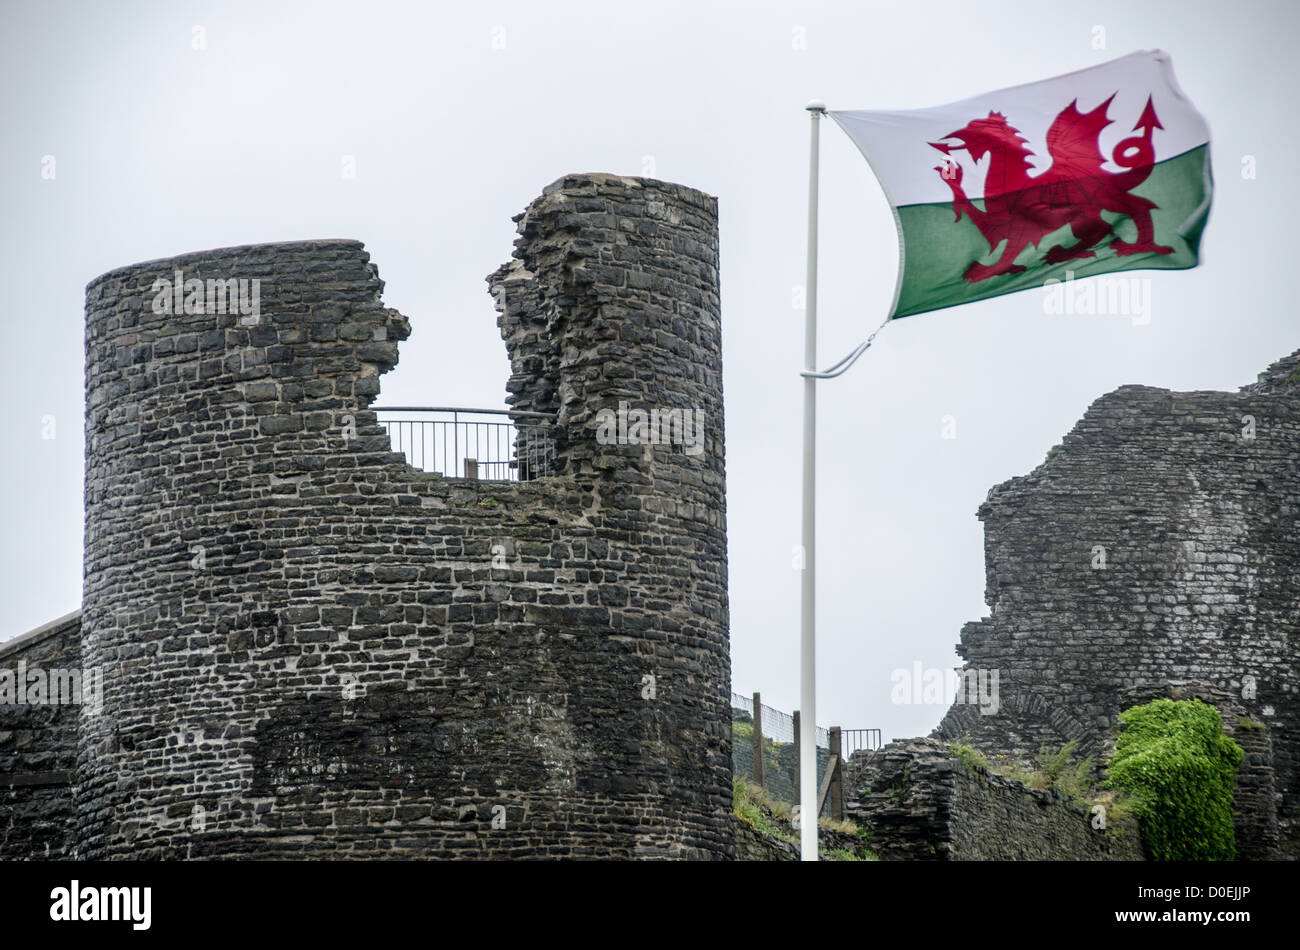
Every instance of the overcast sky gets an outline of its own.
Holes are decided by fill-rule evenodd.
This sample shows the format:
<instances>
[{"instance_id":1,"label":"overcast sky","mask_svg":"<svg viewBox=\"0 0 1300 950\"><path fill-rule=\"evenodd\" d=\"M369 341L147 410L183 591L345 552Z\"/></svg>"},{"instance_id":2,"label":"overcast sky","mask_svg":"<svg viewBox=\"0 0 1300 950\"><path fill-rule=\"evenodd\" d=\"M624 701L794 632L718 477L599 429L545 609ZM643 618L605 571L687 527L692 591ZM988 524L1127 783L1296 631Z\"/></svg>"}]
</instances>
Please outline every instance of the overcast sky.
<instances>
[{"instance_id":1,"label":"overcast sky","mask_svg":"<svg viewBox=\"0 0 1300 950\"><path fill-rule=\"evenodd\" d=\"M3 444L3 640L79 607L81 586L84 284L112 267L211 247L328 236L364 240L386 283L385 300L412 320L398 368L383 377L380 403L503 407L508 365L483 277L510 256L514 214L562 173L600 171L680 181L720 199L733 688L788 711L798 706L798 576L790 561L799 534L800 366L803 325L793 294L804 279L809 98L835 109L918 109L1092 65L1142 48L1167 49L1182 87L1210 123L1217 187L1198 270L1130 274L1151 279L1151 323L1119 315L1045 315L1041 293L1027 292L891 323L853 371L819 390L819 724L884 728L887 737L928 733L945 707L890 704L892 669L952 667L961 624L985 615L983 534L974 512L992 485L1033 469L1096 397L1126 382L1185 389L1234 389L1300 345L1295 299L1297 15L1291 2L893 3L532 3L4 2L0 31L0 206L3 210ZM853 144L829 121L822 127L821 364L836 361L880 322L890 303L898 260L894 224L880 189ZM341 177L343 156L355 156L356 179ZM954 416L956 439L941 438L945 415ZM1243 178L1243 157L1254 156L1255 178Z\"/></svg>"}]
</instances>

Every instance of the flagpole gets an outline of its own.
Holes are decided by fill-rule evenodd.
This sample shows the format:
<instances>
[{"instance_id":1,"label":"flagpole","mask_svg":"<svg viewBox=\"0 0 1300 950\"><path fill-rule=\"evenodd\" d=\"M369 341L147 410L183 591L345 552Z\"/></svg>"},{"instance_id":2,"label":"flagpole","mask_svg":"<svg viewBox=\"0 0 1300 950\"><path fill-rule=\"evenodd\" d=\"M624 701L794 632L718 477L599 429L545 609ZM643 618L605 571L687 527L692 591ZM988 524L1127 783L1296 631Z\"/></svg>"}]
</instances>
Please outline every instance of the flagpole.
<instances>
[{"instance_id":1,"label":"flagpole","mask_svg":"<svg viewBox=\"0 0 1300 950\"><path fill-rule=\"evenodd\" d=\"M815 510L816 376L817 328L816 324L819 156L819 124L826 107L820 100L812 100L806 107L811 120L804 363L802 491L802 543L803 565L801 591L800 783L800 826L801 860L818 861L818 777L816 765L815 610Z\"/></svg>"}]
</instances>

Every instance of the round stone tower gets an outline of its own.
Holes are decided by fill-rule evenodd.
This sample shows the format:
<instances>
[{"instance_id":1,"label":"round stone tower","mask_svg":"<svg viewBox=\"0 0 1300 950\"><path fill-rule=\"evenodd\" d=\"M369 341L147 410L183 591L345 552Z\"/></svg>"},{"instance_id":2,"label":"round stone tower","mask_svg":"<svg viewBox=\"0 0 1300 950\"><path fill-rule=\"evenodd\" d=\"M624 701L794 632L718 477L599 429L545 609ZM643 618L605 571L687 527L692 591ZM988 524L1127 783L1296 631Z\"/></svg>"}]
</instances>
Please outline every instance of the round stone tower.
<instances>
[{"instance_id":1,"label":"round stone tower","mask_svg":"<svg viewBox=\"0 0 1300 950\"><path fill-rule=\"evenodd\" d=\"M81 717L77 777L78 856L89 858L727 857L730 853L729 677L716 200L688 188L648 180L584 174L556 181L521 217L515 260L490 278L513 371L508 387L514 408L553 414L554 461L539 479L516 483L451 479L410 468L369 409L411 325L379 299L383 285L359 242L319 241L220 249L118 269L87 287L84 667L103 673L103 703Z\"/></svg>"}]
</instances>

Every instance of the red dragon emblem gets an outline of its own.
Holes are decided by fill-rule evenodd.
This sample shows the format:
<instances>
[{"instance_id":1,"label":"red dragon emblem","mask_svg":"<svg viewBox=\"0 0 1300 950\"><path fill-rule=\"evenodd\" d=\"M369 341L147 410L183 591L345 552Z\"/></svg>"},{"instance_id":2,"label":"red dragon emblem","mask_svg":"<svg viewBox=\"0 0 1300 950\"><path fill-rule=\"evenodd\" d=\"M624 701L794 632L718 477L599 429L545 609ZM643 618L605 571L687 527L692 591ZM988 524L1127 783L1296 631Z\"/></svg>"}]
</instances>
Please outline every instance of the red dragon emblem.
<instances>
[{"instance_id":1,"label":"red dragon emblem","mask_svg":"<svg viewBox=\"0 0 1300 950\"><path fill-rule=\"evenodd\" d=\"M1043 260L1050 264L1096 256L1094 248L1114 231L1101 215L1103 210L1128 216L1137 227L1137 241L1130 243L1114 238L1108 246L1118 255L1172 253L1173 248L1155 243L1151 211L1157 207L1151 200L1129 193L1150 175L1154 161L1153 129L1161 128L1150 97L1134 129L1142 133L1119 142L1110 158L1125 171L1116 173L1105 172L1099 145L1100 132L1112 122L1106 114L1114 94L1090 112L1080 113L1075 100L1055 117L1045 139L1052 162L1047 170L1031 178L1025 141L1001 113L993 112L942 138L961 144L928 143L946 154L965 149L975 162L991 154L985 189L985 209L981 211L968 199L961 186L962 168L950 159L936 168L953 192L953 208L958 222L966 213L988 243L990 253L1005 240L1003 255L991 266L973 260L962 276L971 283L1026 270L1013 262L1031 244L1036 246L1049 234L1068 223L1076 240L1072 245L1057 244L1046 251Z\"/></svg>"}]
</instances>

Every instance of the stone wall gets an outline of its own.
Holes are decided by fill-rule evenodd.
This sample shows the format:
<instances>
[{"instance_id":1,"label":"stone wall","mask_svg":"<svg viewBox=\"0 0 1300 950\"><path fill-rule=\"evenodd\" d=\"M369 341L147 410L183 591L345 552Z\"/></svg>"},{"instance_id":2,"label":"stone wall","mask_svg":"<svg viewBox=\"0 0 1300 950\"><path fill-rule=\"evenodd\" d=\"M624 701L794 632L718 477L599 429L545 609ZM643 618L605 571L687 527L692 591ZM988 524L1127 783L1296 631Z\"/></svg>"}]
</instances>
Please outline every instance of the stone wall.
<instances>
[{"instance_id":1,"label":"stone wall","mask_svg":"<svg viewBox=\"0 0 1300 950\"><path fill-rule=\"evenodd\" d=\"M84 662L104 675L104 715L82 719L78 761L78 855L88 858L507 857L731 857L728 613L716 201L696 190L650 180L587 175L559 179L521 215L514 260L490 279L512 368L508 389L514 408L555 412L556 466L549 476L512 484L448 479L409 468L369 409L412 324L380 301L383 284L359 242L320 241L221 249L121 268L87 287ZM670 444L604 444L596 438L601 411L622 403L647 409L691 408L704 414L702 452ZM156 279L260 279L260 320L233 313L156 313Z\"/></svg>"},{"instance_id":2,"label":"stone wall","mask_svg":"<svg viewBox=\"0 0 1300 950\"><path fill-rule=\"evenodd\" d=\"M795 839L793 830L788 838L782 838L756 828L737 816L734 820L734 830L736 845L735 859L739 861L800 861L800 845ZM852 834L819 826L818 837L819 857L827 860L832 851L841 850L856 856L863 850L863 842Z\"/></svg>"},{"instance_id":3,"label":"stone wall","mask_svg":"<svg viewBox=\"0 0 1300 950\"><path fill-rule=\"evenodd\" d=\"M734 828L736 844L735 859L739 861L800 861L799 846L792 841L776 837L752 827L741 819L735 819Z\"/></svg>"},{"instance_id":4,"label":"stone wall","mask_svg":"<svg viewBox=\"0 0 1300 950\"><path fill-rule=\"evenodd\" d=\"M64 700L82 698L66 689L64 674L80 672L80 613L74 613L0 645L0 675L10 670L10 675L0 687L0 860L59 859L70 856L73 844L73 777L76 763L77 725L82 706ZM60 678L53 692L48 687L52 674ZM21 698L16 688L20 679L24 681ZM40 682L40 694L27 690Z\"/></svg>"},{"instance_id":5,"label":"stone wall","mask_svg":"<svg viewBox=\"0 0 1300 950\"><path fill-rule=\"evenodd\" d=\"M1076 861L1143 860L1143 854L1136 826L1095 829L1089 812L1055 789L1035 789L996 773L966 766L947 752L947 744L930 738L892 742L873 758L864 786L847 806L849 818L872 828L871 848L883 860L1059 860Z\"/></svg>"},{"instance_id":6,"label":"stone wall","mask_svg":"<svg viewBox=\"0 0 1300 950\"><path fill-rule=\"evenodd\" d=\"M1081 753L1103 761L1119 714L1138 694L1165 695L1180 688L1214 694L1225 719L1247 718L1268 727L1238 740L1250 746L1238 791L1238 836L1241 857L1300 856L1300 766L1296 738L1300 676L1295 642L1300 628L1300 351L1280 361L1239 392L1178 392L1128 385L1099 399L1038 469L993 488L977 514L985 522L988 618L964 626L958 650L968 669L999 671L1000 710L983 716L974 705L954 704L933 735L966 740L981 750L1030 758L1044 745L1054 750L1077 738Z\"/></svg>"}]
</instances>

